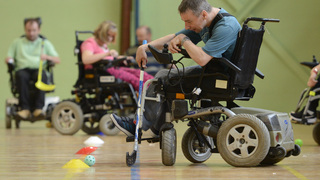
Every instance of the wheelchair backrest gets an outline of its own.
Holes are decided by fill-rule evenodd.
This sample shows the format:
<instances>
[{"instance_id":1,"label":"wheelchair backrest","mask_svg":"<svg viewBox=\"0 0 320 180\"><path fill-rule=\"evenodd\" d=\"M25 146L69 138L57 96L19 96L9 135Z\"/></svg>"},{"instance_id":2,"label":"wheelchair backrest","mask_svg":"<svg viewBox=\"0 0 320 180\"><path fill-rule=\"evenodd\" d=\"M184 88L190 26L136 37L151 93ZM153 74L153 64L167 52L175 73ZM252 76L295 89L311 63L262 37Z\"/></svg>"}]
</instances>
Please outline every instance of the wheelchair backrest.
<instances>
[{"instance_id":1,"label":"wheelchair backrest","mask_svg":"<svg viewBox=\"0 0 320 180\"><path fill-rule=\"evenodd\" d=\"M115 83L115 78L106 71L107 65L109 63L108 61L98 62L88 65L83 64L82 59L81 46L84 41L83 40L79 40L79 34L88 34L92 35L94 33L91 31L75 31L76 41L76 45L74 51L75 55L77 56L78 74L78 78L74 86L74 87L79 88L87 88L92 89L103 86L103 87L107 86L111 83ZM113 61L115 63L119 61Z\"/></svg>"},{"instance_id":2,"label":"wheelchair backrest","mask_svg":"<svg viewBox=\"0 0 320 180\"><path fill-rule=\"evenodd\" d=\"M237 73L233 73L235 74L234 81L234 85L242 89L245 89L249 87L253 82L255 72L258 60L259 53L263 38L264 32L264 25L262 24L259 29L254 29L250 28L247 24L244 24L241 31L240 30L235 49L233 54L232 61L235 65L241 69L241 72Z\"/></svg>"},{"instance_id":3,"label":"wheelchair backrest","mask_svg":"<svg viewBox=\"0 0 320 180\"><path fill-rule=\"evenodd\" d=\"M78 72L78 78L74 86L74 87L78 87L81 83L82 79L84 79L85 75L85 71L84 64L82 63L81 46L82 42L83 44L83 40L79 40L79 34L93 34L93 32L91 31L75 31L76 41L76 45L74 50L74 54L77 56Z\"/></svg>"},{"instance_id":4,"label":"wheelchair backrest","mask_svg":"<svg viewBox=\"0 0 320 180\"><path fill-rule=\"evenodd\" d=\"M241 69L241 73L235 73L234 81L234 85L235 85L241 89L246 89L250 87L253 83L254 75L257 74L261 78L265 77L256 68L259 54L265 30L264 31L264 26L266 22L280 22L280 19L271 19L251 17L246 19L243 25L242 29L239 34L234 52L232 58L232 62ZM248 27L248 21L258 21L262 23L259 29L253 29Z\"/></svg>"}]
</instances>

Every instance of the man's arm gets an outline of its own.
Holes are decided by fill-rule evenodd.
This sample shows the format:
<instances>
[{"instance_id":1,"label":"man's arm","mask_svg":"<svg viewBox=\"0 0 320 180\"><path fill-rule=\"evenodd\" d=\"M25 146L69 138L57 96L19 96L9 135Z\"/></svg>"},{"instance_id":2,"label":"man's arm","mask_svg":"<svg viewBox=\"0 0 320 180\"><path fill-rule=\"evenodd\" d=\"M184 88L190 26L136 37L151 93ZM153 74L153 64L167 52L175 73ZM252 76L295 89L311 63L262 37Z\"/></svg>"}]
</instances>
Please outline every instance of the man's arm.
<instances>
[{"instance_id":1,"label":"man's arm","mask_svg":"<svg viewBox=\"0 0 320 180\"><path fill-rule=\"evenodd\" d=\"M169 45L169 48L170 52L174 53L178 53L180 51L180 47L183 46L186 50L191 58L198 64L201 66L203 66L207 64L213 57L204 52L201 47L196 46L187 36L183 34L180 34L178 35L172 39Z\"/></svg>"},{"instance_id":2,"label":"man's arm","mask_svg":"<svg viewBox=\"0 0 320 180\"><path fill-rule=\"evenodd\" d=\"M46 39L45 41L45 45L44 46L46 50L40 55L41 60L47 60L52 61L52 62L57 64L60 63L60 59L57 52L56 51L54 47L50 41Z\"/></svg>"},{"instance_id":3,"label":"man's arm","mask_svg":"<svg viewBox=\"0 0 320 180\"><path fill-rule=\"evenodd\" d=\"M117 51L113 50L111 50L105 53L98 54L94 54L92 51L88 50L84 50L81 55L82 57L82 62L85 64L92 64L103 59L108 56L110 56L110 58L116 57L118 55Z\"/></svg>"},{"instance_id":4,"label":"man's arm","mask_svg":"<svg viewBox=\"0 0 320 180\"><path fill-rule=\"evenodd\" d=\"M60 62L60 58L56 56L51 56L44 54L41 55L41 60L47 60L51 61L56 64L59 64Z\"/></svg>"},{"instance_id":5,"label":"man's arm","mask_svg":"<svg viewBox=\"0 0 320 180\"><path fill-rule=\"evenodd\" d=\"M10 46L8 51L7 56L5 59L5 62L8 63L10 61L14 60L14 58L16 47L16 41L14 41Z\"/></svg>"}]
</instances>

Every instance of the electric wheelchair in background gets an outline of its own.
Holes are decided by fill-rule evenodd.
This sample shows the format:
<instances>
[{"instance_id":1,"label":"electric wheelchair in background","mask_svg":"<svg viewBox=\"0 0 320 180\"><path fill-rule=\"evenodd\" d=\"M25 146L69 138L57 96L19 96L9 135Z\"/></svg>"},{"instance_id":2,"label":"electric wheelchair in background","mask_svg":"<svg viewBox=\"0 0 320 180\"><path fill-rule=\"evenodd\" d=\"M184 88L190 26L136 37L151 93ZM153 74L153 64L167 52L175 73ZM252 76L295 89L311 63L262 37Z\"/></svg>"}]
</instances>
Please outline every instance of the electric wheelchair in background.
<instances>
[{"instance_id":1,"label":"electric wheelchair in background","mask_svg":"<svg viewBox=\"0 0 320 180\"><path fill-rule=\"evenodd\" d=\"M177 84L172 88L166 90L168 82L161 79L157 79L149 80L145 83L142 98L142 110L144 110L144 100L151 100L158 101L162 99L168 102L169 107L166 111L165 119L166 123L161 127L159 137L153 138L142 138L142 134L139 132L139 142L146 140L149 142L160 142L160 148L162 152L162 164L169 166L175 164L177 142L176 131L172 122L187 121L189 128L184 134L182 141L182 150L185 157L192 163L201 163L209 159L212 153L219 153L226 162L233 166L247 167L260 165L271 165L279 162L285 158L292 155L296 156L300 154L300 147L294 143L293 130L287 113L283 113L256 108L240 107L233 101L238 100L250 100L255 93L255 89L253 85L254 75L264 79L264 76L256 67L264 32L264 27L266 22L280 22L276 19L254 18L248 18L244 23L241 31L238 37L235 51L231 60L223 58L216 58L211 61L218 61L228 66L229 73L225 74L217 72L211 72L205 71L207 65L203 67L202 75L186 76L180 71L181 76L174 79L170 77L171 84ZM190 58L184 49L181 51L182 57L178 60L173 60L172 54L168 53L167 46L161 51L149 45L149 49L160 63L168 63L178 64L184 58ZM152 83L156 84L156 96L152 97L146 96L146 87ZM198 87L187 89L183 89L183 84L178 83L189 81L199 82ZM248 21L257 21L262 22L259 29L253 29L248 27ZM132 142L134 138L129 136L126 142ZM174 93L172 89L177 89ZM223 102L227 105L219 104Z\"/></svg>"},{"instance_id":2,"label":"electric wheelchair in background","mask_svg":"<svg viewBox=\"0 0 320 180\"><path fill-rule=\"evenodd\" d=\"M15 66L15 62L14 64L15 60L11 62L8 62L8 72L10 76L9 83L10 81L10 86L13 97L11 98L6 99L5 108L5 122L7 130L12 128L12 121L15 120L15 124L16 128L20 128L20 122L22 121L26 121L33 122L41 120L47 120L49 121L46 126L51 128L51 118L52 112L56 104L59 103L60 99L58 96L46 96L45 98L45 102L44 106L42 110L45 113L44 116L33 117L32 115L25 119L22 118L16 113L22 109L19 105L19 98L18 85L17 87L15 72L16 74ZM53 70L54 65L55 64L48 60L44 69L46 72L47 78L47 82L43 82L41 83L50 84L54 84L53 75ZM29 83L31 105L34 104L33 99L35 98L33 98L36 92L36 87L35 85L37 81L33 80L30 80ZM46 93L54 92L54 90L49 90L51 91L46 91ZM41 35L40 36L41 38L45 38Z\"/></svg>"},{"instance_id":3,"label":"electric wheelchair in background","mask_svg":"<svg viewBox=\"0 0 320 180\"><path fill-rule=\"evenodd\" d=\"M122 81L107 73L106 68L115 67L120 65L127 58L110 60L102 60L92 64L92 68L85 68L85 66L82 62L80 47L83 41L79 39L79 34L88 34L90 35L94 32L88 31L76 31L75 34L76 38L75 55L77 56L78 78L71 93L75 96L73 99L65 100L58 104L55 108L52 115L52 122L55 129L60 133L66 135L72 135L81 129L88 134L98 134L100 131L107 135L115 135L120 131L115 126L107 114L110 113L115 113L128 116L134 114L137 106L137 99L135 91L131 84Z\"/></svg>"},{"instance_id":4,"label":"electric wheelchair in background","mask_svg":"<svg viewBox=\"0 0 320 180\"><path fill-rule=\"evenodd\" d=\"M306 117L308 113L307 112L312 101L319 101L320 99L320 88L318 87L314 87L312 88L308 87L303 90L298 101L296 109L294 113L302 112L302 121L299 122L292 119L292 122L297 124L310 125L314 125L313 132L313 138L315 142L319 145L320 145L320 111L316 110L316 115L317 117L316 122L312 123L308 123L307 119ZM300 64L307 67L311 69L318 65L319 63L314 55L313 58L312 62L301 62ZM317 79L319 80L319 73Z\"/></svg>"}]
</instances>

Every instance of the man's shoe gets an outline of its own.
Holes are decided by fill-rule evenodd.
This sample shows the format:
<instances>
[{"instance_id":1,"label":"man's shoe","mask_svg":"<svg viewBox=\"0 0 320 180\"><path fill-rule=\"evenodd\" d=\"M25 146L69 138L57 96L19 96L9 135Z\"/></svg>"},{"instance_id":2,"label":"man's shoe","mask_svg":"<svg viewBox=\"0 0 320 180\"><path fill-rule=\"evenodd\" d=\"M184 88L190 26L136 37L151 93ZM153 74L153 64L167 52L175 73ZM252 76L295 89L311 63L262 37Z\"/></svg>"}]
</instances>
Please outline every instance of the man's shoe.
<instances>
[{"instance_id":1,"label":"man's shoe","mask_svg":"<svg viewBox=\"0 0 320 180\"><path fill-rule=\"evenodd\" d=\"M35 109L33 112L33 116L35 117L39 117L40 115L44 115L42 109Z\"/></svg>"},{"instance_id":2,"label":"man's shoe","mask_svg":"<svg viewBox=\"0 0 320 180\"><path fill-rule=\"evenodd\" d=\"M115 114L111 114L110 116L114 124L124 133L128 136L134 136L135 132L136 126L133 121L135 119L126 117L120 117Z\"/></svg>"},{"instance_id":3,"label":"man's shoe","mask_svg":"<svg viewBox=\"0 0 320 180\"><path fill-rule=\"evenodd\" d=\"M294 112L290 113L290 116L291 120L297 123L305 123L302 120L303 113L303 109L302 111L295 113ZM306 119L308 124L314 124L316 121L317 120L316 113L315 113L311 111L307 111L307 113L304 117L304 119Z\"/></svg>"},{"instance_id":4,"label":"man's shoe","mask_svg":"<svg viewBox=\"0 0 320 180\"><path fill-rule=\"evenodd\" d=\"M19 116L24 119L27 119L30 115L30 111L25 109L26 110L22 110L17 112L18 116Z\"/></svg>"}]
</instances>

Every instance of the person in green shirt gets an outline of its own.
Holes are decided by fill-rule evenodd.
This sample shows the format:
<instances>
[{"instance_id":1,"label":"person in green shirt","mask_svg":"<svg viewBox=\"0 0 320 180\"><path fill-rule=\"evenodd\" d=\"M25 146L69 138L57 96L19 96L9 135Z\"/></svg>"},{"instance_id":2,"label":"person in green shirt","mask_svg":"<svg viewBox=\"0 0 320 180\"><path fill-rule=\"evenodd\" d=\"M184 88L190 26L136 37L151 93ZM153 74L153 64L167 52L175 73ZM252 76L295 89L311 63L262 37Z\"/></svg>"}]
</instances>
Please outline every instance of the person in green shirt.
<instances>
[{"instance_id":1,"label":"person in green shirt","mask_svg":"<svg viewBox=\"0 0 320 180\"><path fill-rule=\"evenodd\" d=\"M24 20L24 25L25 35L19 38L15 39L11 45L10 45L6 59L5 58L6 63L15 63L15 72L16 81L18 89L19 97L19 105L21 110L16 113L22 118L26 119L31 116L31 111L33 111L32 115L35 117L43 115L42 109L44 105L45 92L35 88L37 92L35 94L34 101L33 105L30 98L29 88L29 84L30 80L34 80L36 82L38 74L38 71L40 60L46 61L51 61L54 63L60 63L60 59L54 47L49 40L45 39L40 36L41 18L29 18ZM42 79L44 81L46 81L46 76L43 70ZM42 41L44 41L44 45L42 49L41 47Z\"/></svg>"}]
</instances>

